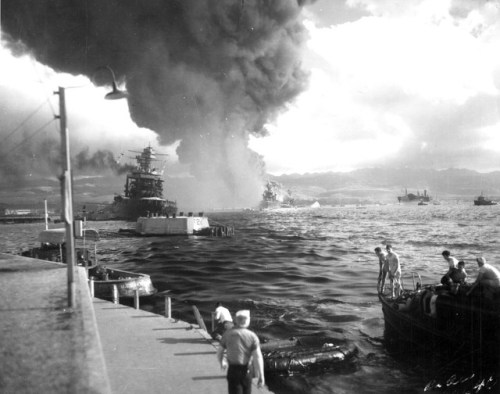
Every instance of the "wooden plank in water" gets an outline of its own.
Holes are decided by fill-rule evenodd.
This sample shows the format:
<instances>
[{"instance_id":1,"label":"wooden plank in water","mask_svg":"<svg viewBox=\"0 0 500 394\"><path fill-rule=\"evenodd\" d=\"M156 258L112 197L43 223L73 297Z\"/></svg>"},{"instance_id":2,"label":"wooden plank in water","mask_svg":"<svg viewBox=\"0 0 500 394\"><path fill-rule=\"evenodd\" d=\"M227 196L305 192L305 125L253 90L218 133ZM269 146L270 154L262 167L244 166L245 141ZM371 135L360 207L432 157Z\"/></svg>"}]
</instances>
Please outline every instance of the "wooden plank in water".
<instances>
[{"instance_id":1,"label":"wooden plank in water","mask_svg":"<svg viewBox=\"0 0 500 394\"><path fill-rule=\"evenodd\" d=\"M193 306L192 306L195 317L200 328L208 332L208 331L204 322L198 309L194 304Z\"/></svg>"}]
</instances>

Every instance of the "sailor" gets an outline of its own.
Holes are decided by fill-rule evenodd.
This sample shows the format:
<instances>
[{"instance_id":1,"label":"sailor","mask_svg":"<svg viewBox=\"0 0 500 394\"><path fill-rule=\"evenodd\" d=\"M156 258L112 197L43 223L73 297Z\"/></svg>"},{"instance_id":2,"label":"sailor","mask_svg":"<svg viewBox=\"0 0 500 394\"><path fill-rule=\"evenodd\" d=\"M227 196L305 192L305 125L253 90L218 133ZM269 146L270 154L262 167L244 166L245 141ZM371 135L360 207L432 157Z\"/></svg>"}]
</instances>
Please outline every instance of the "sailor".
<instances>
[{"instance_id":1,"label":"sailor","mask_svg":"<svg viewBox=\"0 0 500 394\"><path fill-rule=\"evenodd\" d=\"M387 259L389 267L389 272L388 272L391 285L391 294L394 299L396 292L399 297L403 289L401 283L401 267L399 258L398 254L393 251L392 245L388 244L386 246L387 255Z\"/></svg>"},{"instance_id":2,"label":"sailor","mask_svg":"<svg viewBox=\"0 0 500 394\"><path fill-rule=\"evenodd\" d=\"M450 251L446 250L445 249L442 253L443 258L448 262L449 268L449 269L446 275L449 275L452 271L453 268L457 268L458 261L455 257L451 256L451 255Z\"/></svg>"},{"instance_id":3,"label":"sailor","mask_svg":"<svg viewBox=\"0 0 500 394\"><path fill-rule=\"evenodd\" d=\"M389 265L386 254L380 247L376 247L374 250L379 259L379 274L378 278L377 289L379 293L384 293L385 289L385 282L387 275L389 271Z\"/></svg>"},{"instance_id":4,"label":"sailor","mask_svg":"<svg viewBox=\"0 0 500 394\"><path fill-rule=\"evenodd\" d=\"M212 335L215 339L220 340L223 333L234 326L230 311L226 308L219 302L217 302L215 312L214 318L217 323L214 333Z\"/></svg>"},{"instance_id":5,"label":"sailor","mask_svg":"<svg viewBox=\"0 0 500 394\"><path fill-rule=\"evenodd\" d=\"M251 367L255 361L258 377L258 386L263 387L265 383L263 357L261 352L259 339L255 333L248 329L250 322L250 310L242 310L237 312L235 320L236 326L224 333L220 342L220 346L217 351L218 360L223 370L227 369L228 393L233 394L241 393L244 394L251 394L252 382L254 368Z\"/></svg>"},{"instance_id":6,"label":"sailor","mask_svg":"<svg viewBox=\"0 0 500 394\"><path fill-rule=\"evenodd\" d=\"M491 265L486 263L485 257L478 257L476 260L479 268L478 275L475 281L470 289L467 293L468 296L479 284L482 289L487 291L487 293L497 292L500 288L500 271L496 268Z\"/></svg>"},{"instance_id":7,"label":"sailor","mask_svg":"<svg viewBox=\"0 0 500 394\"><path fill-rule=\"evenodd\" d=\"M449 276L453 283L464 284L465 284L468 275L465 269L465 262L462 260L458 262L457 267L458 268L453 269Z\"/></svg>"}]
</instances>

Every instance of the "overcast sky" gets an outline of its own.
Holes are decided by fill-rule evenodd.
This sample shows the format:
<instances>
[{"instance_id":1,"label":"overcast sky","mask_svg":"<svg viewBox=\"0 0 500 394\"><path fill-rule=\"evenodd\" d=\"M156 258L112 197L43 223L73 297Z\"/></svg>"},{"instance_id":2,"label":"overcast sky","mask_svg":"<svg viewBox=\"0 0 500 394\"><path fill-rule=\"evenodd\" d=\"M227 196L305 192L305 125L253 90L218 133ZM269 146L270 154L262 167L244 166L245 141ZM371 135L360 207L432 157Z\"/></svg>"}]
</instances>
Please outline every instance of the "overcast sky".
<instances>
[{"instance_id":1,"label":"overcast sky","mask_svg":"<svg viewBox=\"0 0 500 394\"><path fill-rule=\"evenodd\" d=\"M263 137L258 133L248 133L248 146L264 157L267 172L274 174L334 171L346 171L367 167L385 167L466 168L482 171L500 170L500 119L499 112L500 64L500 1L402 0L319 0L301 10L300 19L309 35L301 51L302 69L310 74L305 90L288 102L278 116L270 119L267 125L268 135ZM187 174L189 168L178 163L176 150L180 142L175 138L159 138L156 132L146 127L139 127L131 120L127 101L111 102L101 100L107 89L93 87L88 77L57 73L27 55L13 56L3 43L0 52L0 86L2 122L2 155L18 146L21 121L23 138L58 138L57 127L52 125L37 131L44 121L58 112L56 96L51 93L60 85L72 87L67 94L69 127L74 141L90 150L109 149L118 157L129 149L140 149L150 143L169 154L169 173ZM50 97L48 105L42 105Z\"/></svg>"},{"instance_id":2,"label":"overcast sky","mask_svg":"<svg viewBox=\"0 0 500 394\"><path fill-rule=\"evenodd\" d=\"M359 0L341 1L321 0L306 9L306 26L310 35L304 61L311 73L309 87L270 128L271 137L252 139L251 147L264 155L268 170L276 174L293 172L344 171L373 166L401 166L443 169L452 167L488 171L500 169L500 126L499 119L500 57L500 1L404 0Z\"/></svg>"}]
</instances>

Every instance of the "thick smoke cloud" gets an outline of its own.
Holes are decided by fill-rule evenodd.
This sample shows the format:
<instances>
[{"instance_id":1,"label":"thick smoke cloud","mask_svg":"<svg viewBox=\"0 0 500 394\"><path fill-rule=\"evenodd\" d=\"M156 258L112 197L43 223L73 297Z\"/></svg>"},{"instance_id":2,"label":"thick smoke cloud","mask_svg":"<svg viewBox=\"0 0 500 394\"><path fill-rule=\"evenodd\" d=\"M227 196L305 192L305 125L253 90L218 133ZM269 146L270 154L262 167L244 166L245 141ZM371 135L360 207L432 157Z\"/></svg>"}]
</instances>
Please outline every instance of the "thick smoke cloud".
<instances>
[{"instance_id":1,"label":"thick smoke cloud","mask_svg":"<svg viewBox=\"0 0 500 394\"><path fill-rule=\"evenodd\" d=\"M135 168L133 166L125 164L120 164L119 160L115 157L111 151L104 150L100 150L91 154L88 149L84 149L75 156L74 163L76 170L92 170L111 169L116 174L121 175Z\"/></svg>"},{"instance_id":2,"label":"thick smoke cloud","mask_svg":"<svg viewBox=\"0 0 500 394\"><path fill-rule=\"evenodd\" d=\"M2 27L12 47L19 51L21 41L37 60L59 71L92 76L99 66L110 65L119 80L126 80L131 117L138 125L158 132L160 144L170 144L181 139L177 152L180 162L189 165L191 173L198 181L203 193L217 205L255 203L260 196L264 171L262 159L247 147L249 133L266 135L265 124L275 118L279 112L305 88L308 75L301 69L300 54L306 36L299 17L304 1L280 0L172 0L168 1L150 0L41 0L33 1L3 0L2 5Z\"/></svg>"}]
</instances>

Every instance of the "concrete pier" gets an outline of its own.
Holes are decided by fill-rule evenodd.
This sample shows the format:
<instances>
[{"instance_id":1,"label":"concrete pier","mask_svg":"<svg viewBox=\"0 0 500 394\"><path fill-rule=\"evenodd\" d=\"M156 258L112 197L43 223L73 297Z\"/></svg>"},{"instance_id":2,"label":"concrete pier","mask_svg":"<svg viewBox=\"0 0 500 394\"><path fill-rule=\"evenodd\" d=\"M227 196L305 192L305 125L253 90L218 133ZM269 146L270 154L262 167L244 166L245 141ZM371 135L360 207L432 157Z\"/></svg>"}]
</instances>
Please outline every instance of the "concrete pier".
<instances>
[{"instance_id":1,"label":"concrete pier","mask_svg":"<svg viewBox=\"0 0 500 394\"><path fill-rule=\"evenodd\" d=\"M0 254L0 392L4 394L16 393L111 393L99 339L92 303L86 283L87 279L83 268L78 269L75 276L76 292L76 303L72 310L68 309L67 276L67 268L65 264L55 263L7 254Z\"/></svg>"},{"instance_id":2,"label":"concrete pier","mask_svg":"<svg viewBox=\"0 0 500 394\"><path fill-rule=\"evenodd\" d=\"M163 316L97 299L94 299L94 308L112 392L124 394L131 393L180 393L187 394L191 393L220 394L227 393L227 383L226 378L217 361L215 344L207 333L196 325L167 318ZM267 389L254 386L252 393L270 393Z\"/></svg>"},{"instance_id":3,"label":"concrete pier","mask_svg":"<svg viewBox=\"0 0 500 394\"><path fill-rule=\"evenodd\" d=\"M20 393L120 393L193 393L222 394L228 392L225 374L220 368L216 359L216 346L206 332L191 324L140 310L90 297L84 268L78 267L75 277L76 303L72 310L67 309L67 265L0 253L0 390L1 394ZM263 394L270 393L266 388L260 389L255 386L252 393Z\"/></svg>"}]
</instances>

